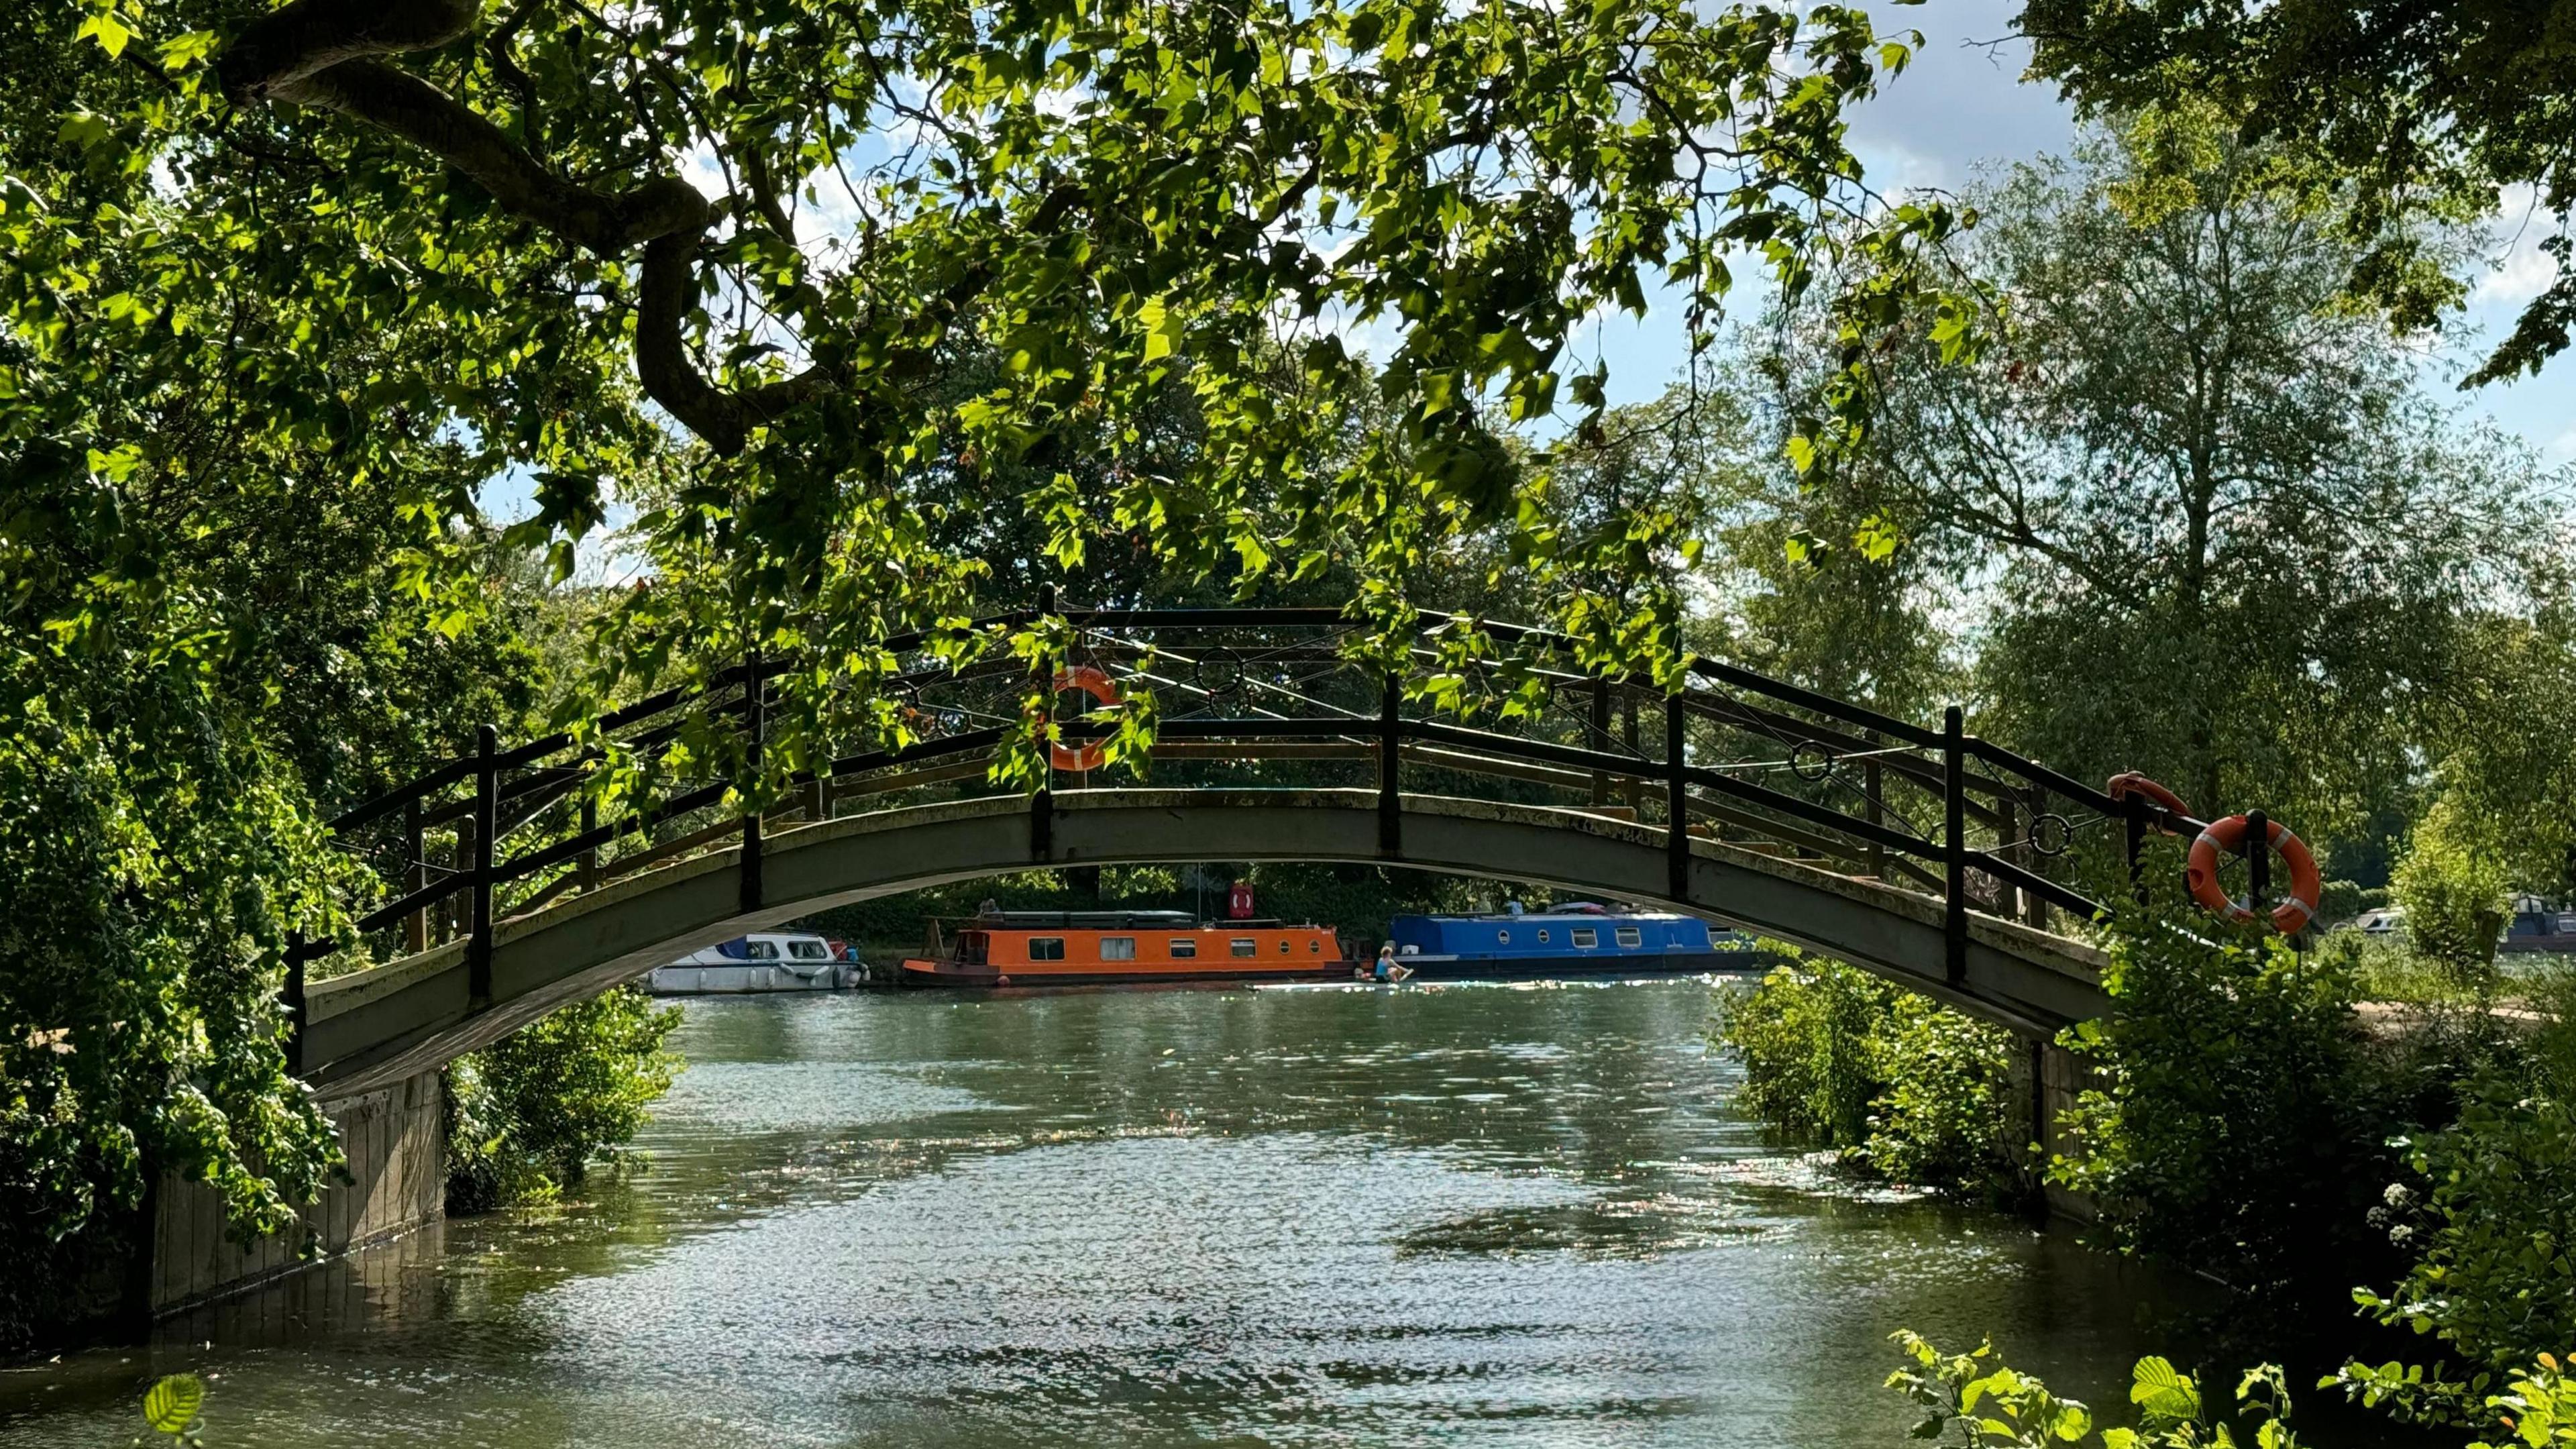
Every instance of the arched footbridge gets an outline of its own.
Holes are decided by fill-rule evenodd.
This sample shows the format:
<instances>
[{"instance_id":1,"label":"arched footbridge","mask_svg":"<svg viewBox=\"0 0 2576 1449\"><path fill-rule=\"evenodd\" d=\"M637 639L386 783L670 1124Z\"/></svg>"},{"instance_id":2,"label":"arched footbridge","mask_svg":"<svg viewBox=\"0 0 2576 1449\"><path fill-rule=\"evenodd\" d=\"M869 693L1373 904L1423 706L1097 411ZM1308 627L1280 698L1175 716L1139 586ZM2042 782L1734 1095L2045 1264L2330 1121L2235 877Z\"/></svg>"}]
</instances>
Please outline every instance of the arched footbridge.
<instances>
[{"instance_id":1,"label":"arched footbridge","mask_svg":"<svg viewBox=\"0 0 2576 1449\"><path fill-rule=\"evenodd\" d=\"M487 730L473 752L338 817L333 827L382 894L350 905L351 931L289 953L296 1067L328 1099L348 1098L421 1072L691 949L840 904L1032 868L1237 861L1344 861L1524 881L1689 913L1828 953L2025 1032L2045 1032L2100 1010L2099 953L2065 932L2133 878L2148 830L2200 828L2133 796L2120 800L1963 732L1955 708L1938 727L1896 719L1716 661L1696 661L1678 692L1585 673L1570 640L1483 620L1428 614L1406 667L1361 666L1344 646L1350 625L1336 610L1058 610L1050 605L976 624L988 635L1041 622L1068 644L1036 665L1008 655L957 668L925 637L888 641L899 668L864 683L897 743L763 776L767 789L736 791L726 779L676 778L653 790L599 790L604 772L654 779L656 762L729 758L750 779L791 663L753 660L606 716L599 731L506 747ZM990 784L992 761L1034 714L1058 742L1033 788ZM1142 780L1124 764L1096 769L1100 747L1151 708Z\"/></svg>"}]
</instances>

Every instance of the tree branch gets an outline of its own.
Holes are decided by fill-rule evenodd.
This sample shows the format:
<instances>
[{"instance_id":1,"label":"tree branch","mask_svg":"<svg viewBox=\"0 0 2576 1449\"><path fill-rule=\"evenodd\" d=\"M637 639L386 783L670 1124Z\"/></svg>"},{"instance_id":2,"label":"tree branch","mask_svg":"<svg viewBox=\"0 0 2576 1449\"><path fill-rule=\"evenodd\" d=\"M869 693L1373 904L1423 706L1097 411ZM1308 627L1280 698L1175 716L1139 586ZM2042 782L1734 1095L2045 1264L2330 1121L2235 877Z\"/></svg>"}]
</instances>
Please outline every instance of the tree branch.
<instances>
[{"instance_id":1,"label":"tree branch","mask_svg":"<svg viewBox=\"0 0 2576 1449\"><path fill-rule=\"evenodd\" d=\"M709 383L690 354L684 329L698 292L694 257L720 210L676 175L651 177L625 192L609 193L576 184L555 173L488 119L427 81L369 57L436 47L466 35L480 6L471 0L296 0L245 29L217 64L224 90L239 104L275 100L333 111L404 139L475 181L507 210L605 259L619 260L642 244L635 348L638 377L648 395L719 454L731 456L747 445L750 429L819 394L827 378L819 366L797 377L732 394Z\"/></svg>"}]
</instances>

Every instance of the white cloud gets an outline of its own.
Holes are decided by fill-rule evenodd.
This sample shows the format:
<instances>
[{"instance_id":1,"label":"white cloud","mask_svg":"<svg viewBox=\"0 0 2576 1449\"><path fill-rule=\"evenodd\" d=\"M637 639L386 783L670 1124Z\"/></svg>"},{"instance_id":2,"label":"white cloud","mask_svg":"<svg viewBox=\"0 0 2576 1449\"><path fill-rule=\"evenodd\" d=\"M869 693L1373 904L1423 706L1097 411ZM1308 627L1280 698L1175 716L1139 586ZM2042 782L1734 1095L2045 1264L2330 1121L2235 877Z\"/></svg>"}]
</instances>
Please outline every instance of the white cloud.
<instances>
[{"instance_id":1,"label":"white cloud","mask_svg":"<svg viewBox=\"0 0 2576 1449\"><path fill-rule=\"evenodd\" d=\"M711 146L702 141L681 156L681 176L711 201L720 201L729 193L724 169Z\"/></svg>"},{"instance_id":2,"label":"white cloud","mask_svg":"<svg viewBox=\"0 0 2576 1449\"><path fill-rule=\"evenodd\" d=\"M2500 212L2498 239L2507 242L2505 251L2493 261L2492 270L2478 281L2471 295L2472 304L2519 307L2541 294L2557 279L2557 261L2539 248L2541 241L2553 234L2552 218L2540 209L2535 188L2526 185L2508 188Z\"/></svg>"}]
</instances>

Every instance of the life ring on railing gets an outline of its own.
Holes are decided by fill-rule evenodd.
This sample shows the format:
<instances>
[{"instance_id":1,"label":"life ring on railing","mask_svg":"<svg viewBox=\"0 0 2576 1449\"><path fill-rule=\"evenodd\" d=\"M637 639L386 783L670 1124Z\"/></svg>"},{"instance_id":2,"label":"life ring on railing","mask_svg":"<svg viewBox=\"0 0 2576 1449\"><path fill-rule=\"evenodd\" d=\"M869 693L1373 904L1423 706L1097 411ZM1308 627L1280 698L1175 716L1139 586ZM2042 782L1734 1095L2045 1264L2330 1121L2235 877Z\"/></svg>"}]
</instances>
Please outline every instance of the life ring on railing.
<instances>
[{"instance_id":1,"label":"life ring on railing","mask_svg":"<svg viewBox=\"0 0 2576 1449\"><path fill-rule=\"evenodd\" d=\"M2193 897L2205 908L2239 922L2255 921L2254 911L2228 898L2217 877L2221 858L2240 849L2251 825L2248 817L2239 813L2208 825L2196 839L2189 851L2186 878ZM2283 857L2291 872L2290 894L2270 911L2270 925L2284 935L2294 935L2313 921L2321 896L2321 878L2314 856L2304 843L2277 820L2268 822L2269 846Z\"/></svg>"},{"instance_id":2,"label":"life ring on railing","mask_svg":"<svg viewBox=\"0 0 2576 1449\"><path fill-rule=\"evenodd\" d=\"M1057 672L1053 682L1056 693L1078 689L1102 705L1116 706L1122 701L1115 684L1104 672L1090 665L1079 665ZM1076 748L1055 740L1049 741L1052 765L1059 770L1087 772L1101 767L1105 757L1107 740L1093 739Z\"/></svg>"},{"instance_id":3,"label":"life ring on railing","mask_svg":"<svg viewBox=\"0 0 2576 1449\"><path fill-rule=\"evenodd\" d=\"M2107 783L2106 792L2115 802L2133 795L2142 797L2176 817L2188 819L2192 812L2174 792L2142 774L2132 771L2113 776ZM2169 835L2178 833L2160 825L2156 827Z\"/></svg>"}]
</instances>

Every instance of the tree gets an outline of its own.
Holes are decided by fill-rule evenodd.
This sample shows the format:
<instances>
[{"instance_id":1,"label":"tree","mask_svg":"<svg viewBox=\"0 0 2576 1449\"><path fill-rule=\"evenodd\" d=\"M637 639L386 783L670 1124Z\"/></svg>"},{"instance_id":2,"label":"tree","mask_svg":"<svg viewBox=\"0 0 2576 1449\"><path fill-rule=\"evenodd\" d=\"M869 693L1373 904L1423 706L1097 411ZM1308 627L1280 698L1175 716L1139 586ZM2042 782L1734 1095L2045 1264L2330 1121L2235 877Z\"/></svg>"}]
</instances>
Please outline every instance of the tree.
<instances>
[{"instance_id":1,"label":"tree","mask_svg":"<svg viewBox=\"0 0 2576 1449\"><path fill-rule=\"evenodd\" d=\"M1840 456L1831 467L1800 475L1785 459L1801 408L1812 395L1821 361L1813 351L1797 361L1748 334L1737 339L1738 356L1700 406L1721 460L1710 485L1720 496L1710 505L1712 544L1701 574L1719 602L1700 622L1706 649L1800 685L1902 717L1924 718L1959 697L1964 681L1952 651L1955 640L1936 616L1936 601L1947 592L1952 542L1927 531L1865 447ZM1850 519L1865 519L1852 547L1831 547L1829 539ZM1792 307L1770 318L1773 329L1797 327L1802 319Z\"/></svg>"},{"instance_id":2,"label":"tree","mask_svg":"<svg viewBox=\"0 0 2576 1449\"><path fill-rule=\"evenodd\" d=\"M2353 187L2353 206L2338 220L2352 292L2387 309L2401 328L2426 328L2462 293L2457 277L2408 220L2466 221L2497 212L2508 188L2529 187L2535 213L2554 219L2558 230L2540 245L2559 264L2555 281L2527 304L2514 330L2465 382L2473 385L2534 370L2566 346L2576 317L2576 265L2570 265L2569 221L2576 204L2575 55L2567 45L2565 12L2556 6L2472 0L2356 5L2337 0L2025 0L2017 25L2034 43L2033 74L2056 81L2097 116L2153 105L2213 103L2244 122L2249 140L2280 143L2328 164Z\"/></svg>"},{"instance_id":3,"label":"tree","mask_svg":"<svg viewBox=\"0 0 2576 1449\"><path fill-rule=\"evenodd\" d=\"M2568 574L2576 543L2563 528L2535 536L2528 548L2537 579L2524 607L2483 609L2468 621L2462 644L2463 666L2456 687L2429 703L2444 800L2456 810L2456 831L2500 865L2514 887L2547 895L2576 896L2576 704L2576 595Z\"/></svg>"},{"instance_id":4,"label":"tree","mask_svg":"<svg viewBox=\"0 0 2576 1449\"><path fill-rule=\"evenodd\" d=\"M1856 234L1823 225L1866 206L1838 119L1907 56L1856 10L1622 0L1589 10L1498 0L1467 13L1405 0L1188 6L1112 0L976 8L857 0L705 0L604 10L576 0L85 1L0 12L0 744L1 1180L27 1234L77 1237L163 1166L212 1174L245 1228L275 1227L329 1160L319 1114L284 1073L276 995L288 935L340 930L319 819L509 701L475 689L511 673L475 493L503 476L532 484L540 510L506 540L563 568L623 490L655 502L637 524L666 578L619 600L572 718L622 690L697 677L753 647L812 658L771 718L780 772L835 734L868 731L880 640L971 613L995 539L957 481L1007 479L1059 568L1103 533L1138 539L1152 562L1244 592L1342 574L1365 620L1404 623L1406 578L1445 538L1520 514L1539 484L1498 435L1557 404L1598 412L1602 383L1561 360L1574 321L1670 279L1715 315L1735 249L1751 245L1793 292L1839 247L1878 289L1855 309L1928 294L1926 251L1956 220L1937 205L1885 212ZM1585 617L1616 651L1670 658L1671 617ZM1339 325L1383 316L1404 339L1376 374L1342 348Z\"/></svg>"},{"instance_id":5,"label":"tree","mask_svg":"<svg viewBox=\"0 0 2576 1449\"><path fill-rule=\"evenodd\" d=\"M1884 511L1992 606L1978 661L1984 730L2082 775L2137 768L2166 779L2205 812L2264 805L2312 834L2352 828L2411 786L2431 716L2415 702L2443 693L2463 666L2460 622L2491 598L2516 594L2541 466L2526 447L2451 418L2413 391L2415 357L2378 319L2336 305L2351 258L2338 191L2286 157L2237 143L2221 128L2164 115L2087 139L2074 158L2014 166L1969 191L1980 220L1965 250L2004 298L2009 334L1968 367L1941 366L1925 349L1892 349L1883 370L1883 406L1863 456Z\"/></svg>"},{"instance_id":6,"label":"tree","mask_svg":"<svg viewBox=\"0 0 2576 1449\"><path fill-rule=\"evenodd\" d=\"M84 15L19 19L19 45L53 82L17 104L18 125L78 148L29 176L53 232L86 239L103 204L158 225L166 211L276 258L279 210L312 239L290 267L354 303L363 322L437 318L461 344L406 352L371 387L445 411L461 431L538 479L543 528L572 536L599 520L608 483L675 449L695 502L648 527L732 557L738 598L646 598L625 643L645 662L730 657L759 638L831 659L864 657L878 637L957 614L974 577L921 520L948 451L1019 461L1056 480L1031 501L1104 519L1193 565L1231 556L1240 586L1344 564L1366 578L1367 617L1400 623L1405 570L1430 538L1513 515L1520 479L1502 464L1496 429L1571 400L1597 415L1601 380L1561 365L1564 334L1595 306L1642 308L1646 280L1668 278L1711 320L1744 248L1798 292L1826 249L1853 248L1852 326L1933 288L1924 250L1956 224L1938 203L1871 210L1856 232L1824 225L1866 210L1838 116L1908 54L1854 10L1629 0L1588 11L1501 0L1463 16L1405 0L1183 7L1119 0L965 9L862 0L755 6L720 0L608 13L570 0L302 0L241 23L230 5L101 0ZM1383 371L1384 426L1329 471L1312 461L1354 367L1332 324L1384 315L1404 330ZM1205 439L1177 472L1144 467L1137 421L1184 364ZM1004 360L1003 375L971 397L924 386L955 356L981 350ZM155 317L218 300L187 275L117 294ZM1058 466L1076 438L1110 439L1110 465L1092 483ZM1671 652L1671 619L1609 622L1624 646Z\"/></svg>"},{"instance_id":7,"label":"tree","mask_svg":"<svg viewBox=\"0 0 2576 1449\"><path fill-rule=\"evenodd\" d=\"M2497 939L2503 928L2510 897L2508 875L2493 835L2474 816L2459 793L2445 790L2416 823L2406 850L2391 879L2392 898L2404 911L2409 943L2416 954L2445 968L2464 981L2485 981L2492 976Z\"/></svg>"}]
</instances>

